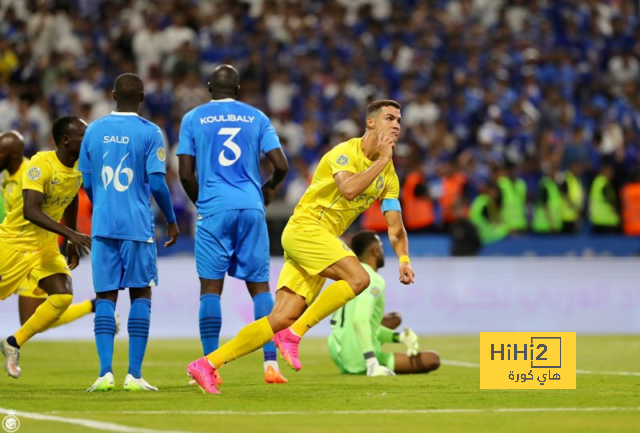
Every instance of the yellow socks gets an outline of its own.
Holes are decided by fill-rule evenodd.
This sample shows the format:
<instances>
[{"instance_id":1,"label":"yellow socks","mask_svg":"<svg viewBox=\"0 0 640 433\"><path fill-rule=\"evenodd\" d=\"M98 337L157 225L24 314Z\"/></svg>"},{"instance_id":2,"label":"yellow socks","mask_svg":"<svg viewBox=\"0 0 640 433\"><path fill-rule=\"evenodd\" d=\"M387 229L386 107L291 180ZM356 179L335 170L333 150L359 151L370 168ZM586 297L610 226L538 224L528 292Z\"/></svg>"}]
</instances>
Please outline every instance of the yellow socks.
<instances>
[{"instance_id":1,"label":"yellow socks","mask_svg":"<svg viewBox=\"0 0 640 433\"><path fill-rule=\"evenodd\" d=\"M71 303L73 299L73 295L69 294L61 294L59 295L50 295L44 303L38 307L34 313L14 335L18 345L21 346L33 336L47 329L60 319Z\"/></svg>"},{"instance_id":2,"label":"yellow socks","mask_svg":"<svg viewBox=\"0 0 640 433\"><path fill-rule=\"evenodd\" d=\"M70 305L66 311L62 315L57 322L49 327L52 328L60 326L74 321L92 312L92 304L91 300L86 300L82 302Z\"/></svg>"},{"instance_id":3,"label":"yellow socks","mask_svg":"<svg viewBox=\"0 0 640 433\"><path fill-rule=\"evenodd\" d=\"M274 337L273 331L266 317L264 317L242 328L239 333L231 340L213 352L206 356L213 366L219 368L226 363L250 353L262 347Z\"/></svg>"},{"instance_id":4,"label":"yellow socks","mask_svg":"<svg viewBox=\"0 0 640 433\"><path fill-rule=\"evenodd\" d=\"M294 333L301 337L310 329L326 317L334 312L351 300L355 298L354 292L346 281L341 280L333 283L326 288L319 296L313 304L309 306L299 319L295 321L291 328Z\"/></svg>"}]
</instances>

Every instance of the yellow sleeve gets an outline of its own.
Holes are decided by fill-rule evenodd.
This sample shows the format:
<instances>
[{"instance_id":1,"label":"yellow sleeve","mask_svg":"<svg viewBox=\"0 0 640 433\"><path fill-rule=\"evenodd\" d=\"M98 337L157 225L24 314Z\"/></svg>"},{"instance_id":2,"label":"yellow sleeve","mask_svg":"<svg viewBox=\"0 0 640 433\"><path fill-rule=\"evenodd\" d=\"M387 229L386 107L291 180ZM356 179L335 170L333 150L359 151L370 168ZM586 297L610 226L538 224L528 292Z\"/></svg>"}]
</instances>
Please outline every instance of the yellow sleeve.
<instances>
[{"instance_id":1,"label":"yellow sleeve","mask_svg":"<svg viewBox=\"0 0 640 433\"><path fill-rule=\"evenodd\" d=\"M44 185L51 179L51 171L49 166L46 162L41 160L35 161L31 160L28 164L23 174L22 183L22 190L26 189L33 190L44 193Z\"/></svg>"},{"instance_id":2,"label":"yellow sleeve","mask_svg":"<svg viewBox=\"0 0 640 433\"><path fill-rule=\"evenodd\" d=\"M332 176L339 172L345 171L357 174L358 172L356 166L356 159L346 147L341 146L335 148L325 156L329 165Z\"/></svg>"},{"instance_id":3,"label":"yellow sleeve","mask_svg":"<svg viewBox=\"0 0 640 433\"><path fill-rule=\"evenodd\" d=\"M386 173L385 180L385 186L380 197L380 200L387 199L399 199L399 191L400 189L399 180L394 168L393 167Z\"/></svg>"}]
</instances>

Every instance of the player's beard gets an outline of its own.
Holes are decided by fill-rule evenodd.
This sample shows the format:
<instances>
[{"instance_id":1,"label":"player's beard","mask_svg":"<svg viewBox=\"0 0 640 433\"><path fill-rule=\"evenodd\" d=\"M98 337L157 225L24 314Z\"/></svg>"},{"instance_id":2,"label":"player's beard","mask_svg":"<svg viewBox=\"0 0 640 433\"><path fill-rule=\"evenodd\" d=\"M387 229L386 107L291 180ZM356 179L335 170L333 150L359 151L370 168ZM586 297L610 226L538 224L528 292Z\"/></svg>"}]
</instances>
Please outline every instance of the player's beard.
<instances>
[{"instance_id":1,"label":"player's beard","mask_svg":"<svg viewBox=\"0 0 640 433\"><path fill-rule=\"evenodd\" d=\"M384 267L385 263L385 258L383 254L379 256L376 259L377 262L376 262L378 269Z\"/></svg>"}]
</instances>

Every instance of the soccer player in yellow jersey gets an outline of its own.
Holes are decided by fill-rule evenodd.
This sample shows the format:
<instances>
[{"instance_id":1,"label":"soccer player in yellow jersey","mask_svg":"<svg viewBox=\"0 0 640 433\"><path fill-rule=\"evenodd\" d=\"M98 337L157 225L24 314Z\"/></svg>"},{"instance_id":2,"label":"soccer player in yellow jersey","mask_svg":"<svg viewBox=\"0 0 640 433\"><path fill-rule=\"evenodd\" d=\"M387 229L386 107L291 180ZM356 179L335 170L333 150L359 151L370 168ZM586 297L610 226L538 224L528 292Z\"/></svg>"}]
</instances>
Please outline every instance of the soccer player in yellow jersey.
<instances>
[{"instance_id":1,"label":"soccer player in yellow jersey","mask_svg":"<svg viewBox=\"0 0 640 433\"><path fill-rule=\"evenodd\" d=\"M298 371L301 367L298 356L298 347L301 337L311 328L367 288L371 279L354 254L339 237L372 202L379 199L388 225L389 238L399 259L399 280L404 284L411 284L415 278L408 256L408 240L402 221L399 200L399 182L392 163L393 150L399 137L401 120L400 105L393 100L376 100L367 107L365 136L339 144L321 159L311 184L300 201L282 234L282 244L285 251L285 263L279 279L274 308L269 315L243 328L236 337L212 353L191 363L186 370L206 393L219 393L216 379L218 368L259 348L272 339L288 364ZM327 277L335 281L320 294Z\"/></svg>"},{"instance_id":2,"label":"soccer player in yellow jersey","mask_svg":"<svg viewBox=\"0 0 640 433\"><path fill-rule=\"evenodd\" d=\"M29 160L23 156L24 148L24 140L21 134L15 130L0 134L0 167L1 189L7 214L15 207L23 208L22 187L22 177ZM34 313L39 306L46 301L47 297L46 293L38 294L28 288L28 283L18 289L18 304L20 324L24 324ZM76 320L94 311L95 300L86 300L81 302L72 304L52 327L56 327Z\"/></svg>"},{"instance_id":3,"label":"soccer player in yellow jersey","mask_svg":"<svg viewBox=\"0 0 640 433\"><path fill-rule=\"evenodd\" d=\"M57 147L57 151L39 152L27 163L22 176L22 200L8 212L0 228L0 301L19 290L21 285L36 294L47 293L47 299L23 325L19 330L0 343L0 348L5 358L5 369L11 377L18 378L20 374L19 359L19 347L36 334L49 328L61 318L73 300L70 268L76 268L79 261L78 246L88 253L91 245L90 237L75 231L77 208L77 192L81 183L81 175L76 167L81 143L87 124L77 117L69 116L55 120L52 129L53 137ZM68 265L58 248L57 235L65 235L70 242L67 247ZM59 224L63 214L68 227Z\"/></svg>"}]
</instances>

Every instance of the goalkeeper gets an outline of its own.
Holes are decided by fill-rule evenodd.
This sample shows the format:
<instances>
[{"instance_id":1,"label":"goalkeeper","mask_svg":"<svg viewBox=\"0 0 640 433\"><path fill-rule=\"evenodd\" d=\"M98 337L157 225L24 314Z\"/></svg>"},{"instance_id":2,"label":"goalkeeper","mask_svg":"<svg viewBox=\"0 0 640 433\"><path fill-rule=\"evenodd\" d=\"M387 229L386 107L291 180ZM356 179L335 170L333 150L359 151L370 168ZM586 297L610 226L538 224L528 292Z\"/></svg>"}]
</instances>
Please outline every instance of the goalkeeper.
<instances>
[{"instance_id":1,"label":"goalkeeper","mask_svg":"<svg viewBox=\"0 0 640 433\"><path fill-rule=\"evenodd\" d=\"M440 362L438 354L432 351L419 352L418 338L411 329L406 328L401 332L392 331L401 324L400 314L394 313L384 315L386 282L376 271L384 266L383 245L378 235L370 231L361 231L352 238L351 247L370 277L370 284L368 288L333 314L331 322L332 330L328 340L329 350L334 361L343 374L367 374L367 376L392 376L396 374L409 374L426 373L438 369ZM382 343L403 342L407 348L406 353L395 353L381 352Z\"/></svg>"}]
</instances>

